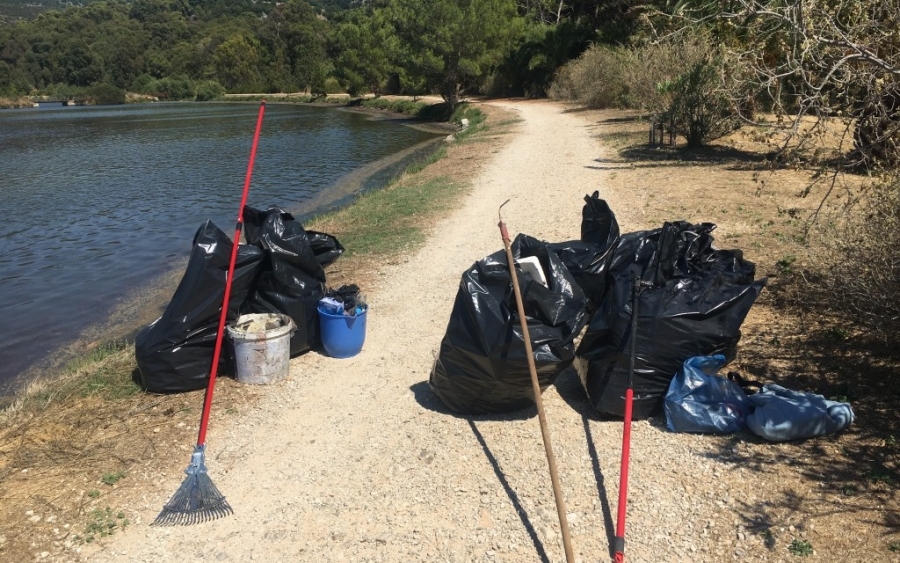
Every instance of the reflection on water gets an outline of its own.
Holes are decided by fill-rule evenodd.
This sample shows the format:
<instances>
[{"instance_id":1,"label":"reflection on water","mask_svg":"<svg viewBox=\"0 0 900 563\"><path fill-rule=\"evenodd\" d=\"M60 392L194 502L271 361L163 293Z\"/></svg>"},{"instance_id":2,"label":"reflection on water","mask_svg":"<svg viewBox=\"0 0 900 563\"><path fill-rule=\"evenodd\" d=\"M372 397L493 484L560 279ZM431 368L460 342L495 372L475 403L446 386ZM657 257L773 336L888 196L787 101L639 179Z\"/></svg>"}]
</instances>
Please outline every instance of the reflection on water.
<instances>
[{"instance_id":1,"label":"reflection on water","mask_svg":"<svg viewBox=\"0 0 900 563\"><path fill-rule=\"evenodd\" d=\"M187 255L195 229L208 217L228 233L233 227L241 195L258 109L257 104L157 104L113 107L60 107L0 112L0 196L6 216L0 224L0 340L0 395L13 379L93 323L100 321L130 292L157 279ZM269 104L266 109L250 190L249 205L264 208L274 204L303 216L329 200L328 191L339 178L431 139L436 135L357 113L331 109Z\"/></svg>"}]
</instances>

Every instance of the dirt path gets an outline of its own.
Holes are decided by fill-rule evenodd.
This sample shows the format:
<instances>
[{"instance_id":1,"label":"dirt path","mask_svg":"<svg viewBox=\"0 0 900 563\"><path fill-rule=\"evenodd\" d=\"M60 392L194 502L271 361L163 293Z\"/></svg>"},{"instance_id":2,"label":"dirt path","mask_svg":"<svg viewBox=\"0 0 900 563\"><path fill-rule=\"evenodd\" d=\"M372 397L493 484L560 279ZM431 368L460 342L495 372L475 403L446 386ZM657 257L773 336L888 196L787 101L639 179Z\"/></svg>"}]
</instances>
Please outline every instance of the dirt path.
<instances>
[{"instance_id":1,"label":"dirt path","mask_svg":"<svg viewBox=\"0 0 900 563\"><path fill-rule=\"evenodd\" d=\"M523 118L512 137L475 181L474 190L458 210L437 225L428 245L401 264L385 267L378 287L368 293L371 308L365 350L353 359L338 360L311 353L292 360L290 378L271 386L256 411L225 427L213 420L208 440L209 473L235 509L234 516L185 528L154 528L147 526L182 480L181 473L161 476L140 506L131 507L141 516L125 531L81 551L84 560L95 562L241 561L506 562L564 561L559 529L537 418L533 409L507 416L461 417L448 413L427 387L428 376L447 323L462 271L480 258L503 247L496 226L498 205L511 198L503 213L512 235L520 231L551 242L578 238L583 195L597 189L615 211L624 232L646 227L631 210L640 208L641 192L625 187L611 193L591 123L548 102L496 102ZM710 442L664 432L660 421L643 421L634 426L628 538L629 562L723 561L750 555L741 547L734 501L763 488L762 476L717 461ZM621 423L593 420L574 371L568 371L544 395L578 562L607 561L616 510Z\"/></svg>"}]
</instances>

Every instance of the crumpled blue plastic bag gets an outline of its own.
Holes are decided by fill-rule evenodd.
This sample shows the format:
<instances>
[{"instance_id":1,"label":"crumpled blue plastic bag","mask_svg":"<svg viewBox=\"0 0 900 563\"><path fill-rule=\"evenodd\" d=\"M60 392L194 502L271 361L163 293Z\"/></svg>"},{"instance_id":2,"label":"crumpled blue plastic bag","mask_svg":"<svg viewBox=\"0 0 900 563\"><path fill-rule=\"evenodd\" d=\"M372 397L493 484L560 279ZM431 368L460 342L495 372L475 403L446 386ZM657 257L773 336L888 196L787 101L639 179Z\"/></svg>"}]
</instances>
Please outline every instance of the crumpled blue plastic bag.
<instances>
[{"instance_id":1,"label":"crumpled blue plastic bag","mask_svg":"<svg viewBox=\"0 0 900 563\"><path fill-rule=\"evenodd\" d=\"M854 414L850 404L827 400L821 395L790 390L775 384L764 385L761 391L748 398L754 410L747 418L747 426L754 433L768 440L775 441L784 441L814 437L836 432L846 428L854 421Z\"/></svg>"},{"instance_id":2,"label":"crumpled blue plastic bag","mask_svg":"<svg viewBox=\"0 0 900 563\"><path fill-rule=\"evenodd\" d=\"M737 432L745 427L745 422L750 406L747 396L738 384L715 374L727 361L724 355L692 357L685 361L679 371L671 381L664 402L668 430L676 432L707 433L725 434Z\"/></svg>"}]
</instances>

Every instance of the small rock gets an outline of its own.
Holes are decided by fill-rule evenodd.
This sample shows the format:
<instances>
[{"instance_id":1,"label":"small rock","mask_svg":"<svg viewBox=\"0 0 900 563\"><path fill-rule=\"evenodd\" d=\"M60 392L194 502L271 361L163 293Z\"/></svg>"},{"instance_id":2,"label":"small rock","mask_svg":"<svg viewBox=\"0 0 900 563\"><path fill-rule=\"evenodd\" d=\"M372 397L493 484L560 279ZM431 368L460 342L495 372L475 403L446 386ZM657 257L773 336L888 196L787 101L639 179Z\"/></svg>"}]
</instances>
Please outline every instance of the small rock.
<instances>
[{"instance_id":1,"label":"small rock","mask_svg":"<svg viewBox=\"0 0 900 563\"><path fill-rule=\"evenodd\" d=\"M739 541L743 541L745 540L745 536L743 532L738 532L737 537L737 538Z\"/></svg>"},{"instance_id":2,"label":"small rock","mask_svg":"<svg viewBox=\"0 0 900 563\"><path fill-rule=\"evenodd\" d=\"M544 531L544 535L546 539L548 542L552 542L556 540L557 535L554 529L548 526L549 527L545 527Z\"/></svg>"}]
</instances>

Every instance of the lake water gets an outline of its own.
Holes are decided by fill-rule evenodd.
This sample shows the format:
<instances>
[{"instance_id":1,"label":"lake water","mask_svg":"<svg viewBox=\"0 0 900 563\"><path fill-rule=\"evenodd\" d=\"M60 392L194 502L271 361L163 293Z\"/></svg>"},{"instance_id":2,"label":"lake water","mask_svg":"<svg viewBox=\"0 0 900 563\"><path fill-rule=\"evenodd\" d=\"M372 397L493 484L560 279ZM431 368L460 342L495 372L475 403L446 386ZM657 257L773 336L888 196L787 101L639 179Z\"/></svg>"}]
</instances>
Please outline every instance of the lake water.
<instances>
[{"instance_id":1,"label":"lake water","mask_svg":"<svg viewBox=\"0 0 900 563\"><path fill-rule=\"evenodd\" d=\"M0 111L0 197L5 215L0 232L0 395L10 393L18 382L34 376L58 350L82 338L130 300L132 312L141 310L141 289L177 274L189 252L193 235L202 222L209 218L228 234L234 231L259 104L169 104L105 107L59 107ZM275 204L302 219L350 200L355 192L383 185L417 154L428 150L439 134L357 112L307 106L267 104L247 204L262 209Z\"/></svg>"}]
</instances>

